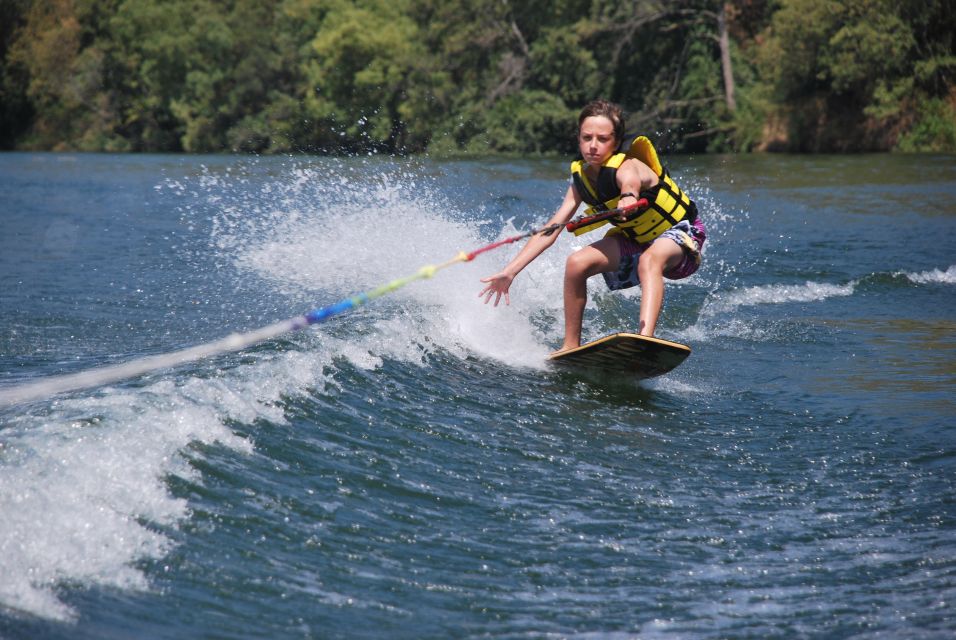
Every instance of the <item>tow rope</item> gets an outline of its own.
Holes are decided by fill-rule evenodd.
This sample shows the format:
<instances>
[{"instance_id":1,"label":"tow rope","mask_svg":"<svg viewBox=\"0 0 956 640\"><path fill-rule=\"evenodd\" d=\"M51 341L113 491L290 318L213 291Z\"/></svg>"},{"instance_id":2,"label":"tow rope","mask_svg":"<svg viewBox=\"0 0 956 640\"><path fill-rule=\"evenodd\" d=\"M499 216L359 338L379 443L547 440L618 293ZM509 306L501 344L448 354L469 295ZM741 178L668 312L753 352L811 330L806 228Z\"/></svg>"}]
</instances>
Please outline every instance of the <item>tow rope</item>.
<instances>
[{"instance_id":1,"label":"tow rope","mask_svg":"<svg viewBox=\"0 0 956 640\"><path fill-rule=\"evenodd\" d=\"M96 368L71 374L50 376L37 381L0 389L0 407L29 402L65 392L91 388L138 376L155 370L173 367L203 358L241 350L263 341L325 321L334 316L358 307L418 280L431 278L439 271L460 262L469 262L481 254L538 234L551 235L564 226L570 231L579 226L631 213L640 206L640 202L630 207L605 211L593 216L576 218L565 225L554 223L494 242L469 252L460 252L453 258L439 264L423 266L413 274L397 279L368 291L342 300L334 304L315 309L303 315L282 321L248 332L231 334L219 340L172 352L140 358L124 363Z\"/></svg>"}]
</instances>

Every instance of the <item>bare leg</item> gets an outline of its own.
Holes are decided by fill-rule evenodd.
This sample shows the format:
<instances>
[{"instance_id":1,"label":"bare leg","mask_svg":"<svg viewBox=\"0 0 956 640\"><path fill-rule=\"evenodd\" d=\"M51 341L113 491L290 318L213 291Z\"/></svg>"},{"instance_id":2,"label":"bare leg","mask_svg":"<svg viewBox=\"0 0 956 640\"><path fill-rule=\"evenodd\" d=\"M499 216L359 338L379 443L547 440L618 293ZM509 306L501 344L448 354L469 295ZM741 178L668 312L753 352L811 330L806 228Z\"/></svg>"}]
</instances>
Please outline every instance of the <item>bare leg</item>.
<instances>
[{"instance_id":1,"label":"bare leg","mask_svg":"<svg viewBox=\"0 0 956 640\"><path fill-rule=\"evenodd\" d=\"M564 286L565 336L561 350L571 349L580 345L583 315L587 300L587 279L596 274L617 269L619 262L619 249L617 240L613 238L605 238L570 255L566 263Z\"/></svg>"},{"instance_id":2,"label":"bare leg","mask_svg":"<svg viewBox=\"0 0 956 640\"><path fill-rule=\"evenodd\" d=\"M583 313L587 302L586 276L581 278L576 275L572 276L566 268L564 284L564 307L565 329L564 340L560 350L565 350L579 346L583 320Z\"/></svg>"},{"instance_id":3,"label":"bare leg","mask_svg":"<svg viewBox=\"0 0 956 640\"><path fill-rule=\"evenodd\" d=\"M641 296L639 334L646 336L653 336L660 311L663 303L664 289L663 272L679 264L683 256L683 249L674 242L668 239L654 242L640 257L638 264L638 274L641 285Z\"/></svg>"}]
</instances>

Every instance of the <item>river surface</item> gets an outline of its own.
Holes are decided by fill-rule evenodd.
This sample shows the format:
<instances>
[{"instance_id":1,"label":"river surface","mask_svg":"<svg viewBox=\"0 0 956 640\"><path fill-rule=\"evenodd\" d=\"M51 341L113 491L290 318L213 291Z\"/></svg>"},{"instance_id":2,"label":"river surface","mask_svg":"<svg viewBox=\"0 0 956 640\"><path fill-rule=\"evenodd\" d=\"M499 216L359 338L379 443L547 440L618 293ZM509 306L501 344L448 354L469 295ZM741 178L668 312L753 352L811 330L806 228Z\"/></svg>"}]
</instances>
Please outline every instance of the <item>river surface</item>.
<instances>
[{"instance_id":1,"label":"river surface","mask_svg":"<svg viewBox=\"0 0 956 640\"><path fill-rule=\"evenodd\" d=\"M699 205L709 232L702 269L688 280L669 283L657 336L691 345L693 354L678 370L648 382L550 369L543 360L562 336L561 275L567 254L595 238L565 236L515 280L509 307L481 304L479 278L496 272L519 248L510 244L412 283L321 324L230 353L0 408L0 638L953 638L956 628L956 162L953 156L748 156L671 157L668 168ZM164 354L295 317L546 222L566 188L567 161L206 157L149 155L4 154L0 156L0 392L56 376ZM636 328L640 291L609 293L595 277L585 318L585 338Z\"/></svg>"}]
</instances>

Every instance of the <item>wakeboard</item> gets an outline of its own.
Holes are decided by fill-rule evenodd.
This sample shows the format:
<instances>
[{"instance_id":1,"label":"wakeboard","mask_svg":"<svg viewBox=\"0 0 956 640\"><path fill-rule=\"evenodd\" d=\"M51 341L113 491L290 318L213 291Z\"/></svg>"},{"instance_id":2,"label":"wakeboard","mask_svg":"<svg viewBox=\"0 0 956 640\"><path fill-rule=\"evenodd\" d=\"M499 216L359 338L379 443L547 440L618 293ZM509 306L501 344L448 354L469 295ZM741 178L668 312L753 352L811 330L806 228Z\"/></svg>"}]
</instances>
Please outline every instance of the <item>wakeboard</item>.
<instances>
[{"instance_id":1,"label":"wakeboard","mask_svg":"<svg viewBox=\"0 0 956 640\"><path fill-rule=\"evenodd\" d=\"M657 338L628 333L615 333L566 351L556 352L549 355L548 360L556 365L578 368L585 368L624 373L639 379L654 377L667 373L682 363L692 353L689 346Z\"/></svg>"}]
</instances>

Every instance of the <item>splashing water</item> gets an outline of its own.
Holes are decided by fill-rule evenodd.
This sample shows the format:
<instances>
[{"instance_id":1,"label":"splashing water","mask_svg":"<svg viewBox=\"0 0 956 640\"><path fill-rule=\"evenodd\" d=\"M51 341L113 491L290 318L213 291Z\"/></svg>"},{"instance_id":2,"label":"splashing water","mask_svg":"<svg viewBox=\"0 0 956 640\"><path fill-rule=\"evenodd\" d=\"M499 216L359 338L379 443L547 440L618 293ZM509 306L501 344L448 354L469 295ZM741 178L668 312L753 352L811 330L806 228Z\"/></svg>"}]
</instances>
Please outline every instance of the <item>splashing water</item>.
<instances>
[{"instance_id":1,"label":"splashing water","mask_svg":"<svg viewBox=\"0 0 956 640\"><path fill-rule=\"evenodd\" d=\"M195 444L220 445L250 454L252 444L230 432L229 421L285 423L280 400L332 381L323 371L338 358L364 370L380 367L383 358L421 365L424 353L438 348L462 358L473 352L514 366L541 367L547 347L529 315L536 305L553 305L551 298L533 286L515 287L520 303L496 310L476 304L480 276L495 271L494 262L507 259L498 255L445 271L431 281L417 282L375 303L383 308L353 311L338 322L365 327L343 339L337 326L316 327L296 339L294 350L242 356L247 365L229 367L210 379L203 370L214 363L199 364L198 370L132 388L101 387L89 393L33 407L5 419L0 446L4 464L0 471L0 512L9 515L0 531L0 576L0 601L10 608L62 620L75 619L75 611L56 597L56 586L65 581L141 590L149 586L134 561L163 558L174 542L162 531L173 529L189 514L185 501L171 496L162 479L169 474L196 480L188 451ZM168 180L156 188L187 201L179 208L185 225L193 231L203 226L200 217L212 211L210 242L219 268L243 279L247 288L266 287L293 304L310 305L353 294L487 240L434 191L400 174L382 174L356 196L345 177L329 182L326 170L296 168L289 178L270 179L257 190L249 191L250 176L215 175L206 168L195 181ZM257 336L246 334L114 367L100 385L272 339L290 327L277 323ZM38 398L64 389L40 382ZM545 271L558 268L553 262L541 261ZM519 230L508 224L501 237Z\"/></svg>"},{"instance_id":2,"label":"splashing water","mask_svg":"<svg viewBox=\"0 0 956 640\"><path fill-rule=\"evenodd\" d=\"M951 263L931 253L915 268L908 253L881 251L868 262L861 246L901 247L876 235L888 227L839 218L856 232L856 243L815 241L784 197L764 196L753 216L775 232L747 224L748 204L722 204L741 194L683 180L699 198L710 233L702 272L669 286L664 329L693 344L695 355L672 376L643 385L559 375L543 369L542 360L561 332L561 275L566 254L590 240L565 236L515 280L511 307L483 305L479 278L496 272L520 247L510 246L417 282L309 330L91 390L0 411L0 634L22 635L14 618L37 616L39 632L91 638L106 632L280 636L288 634L373 637L385 627L405 636L490 635L640 633L697 637L768 635L795 628L859 629L901 637L944 625L952 539L945 496L952 495L951 378ZM47 212L57 225L34 234L59 244L22 279L41 293L13 298L26 312L8 315L2 383L163 353L273 323L543 223L551 212L539 208L565 180L537 165L512 187L497 177L514 172L493 162L437 165L387 161L183 159L179 170L161 158L96 158L75 181L107 203L76 214ZM606 294L595 277L586 321L591 332L614 330L634 321L639 291ZM155 207L115 202L132 189L116 178L145 173ZM889 592L900 615L874 619ZM767 327L809 326L799 341ZM125 241L134 260L112 252ZM57 296L78 298L53 312ZM903 303L885 305L887 291Z\"/></svg>"}]
</instances>

